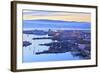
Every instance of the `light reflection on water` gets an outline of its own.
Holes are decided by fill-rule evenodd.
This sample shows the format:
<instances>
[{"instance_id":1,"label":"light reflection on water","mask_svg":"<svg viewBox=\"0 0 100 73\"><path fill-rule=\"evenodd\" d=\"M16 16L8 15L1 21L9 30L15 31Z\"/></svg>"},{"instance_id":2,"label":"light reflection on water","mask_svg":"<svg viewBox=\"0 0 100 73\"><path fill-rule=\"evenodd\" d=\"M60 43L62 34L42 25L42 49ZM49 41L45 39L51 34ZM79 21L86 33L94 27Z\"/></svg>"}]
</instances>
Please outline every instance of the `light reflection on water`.
<instances>
[{"instance_id":1,"label":"light reflection on water","mask_svg":"<svg viewBox=\"0 0 100 73\"><path fill-rule=\"evenodd\" d=\"M28 62L39 62L52 61L57 61L70 60L78 60L81 58L73 56L70 52L55 54L43 54L37 55L34 53L38 52L41 52L45 50L48 50L49 46L39 46L39 44L42 44L52 42L52 40L48 39L34 40L32 40L32 38L39 37L48 37L48 35L45 35L41 36L33 35L23 34L23 41L28 41L32 43L32 45L25 47L23 47L23 63Z\"/></svg>"}]
</instances>

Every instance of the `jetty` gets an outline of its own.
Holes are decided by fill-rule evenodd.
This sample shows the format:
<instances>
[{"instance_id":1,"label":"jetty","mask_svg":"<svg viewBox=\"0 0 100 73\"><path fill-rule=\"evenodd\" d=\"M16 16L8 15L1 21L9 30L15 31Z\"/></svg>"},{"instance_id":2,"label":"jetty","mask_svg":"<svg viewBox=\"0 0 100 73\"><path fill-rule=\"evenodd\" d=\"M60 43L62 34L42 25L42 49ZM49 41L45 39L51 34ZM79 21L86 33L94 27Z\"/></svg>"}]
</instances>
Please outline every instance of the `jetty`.
<instances>
[{"instance_id":1,"label":"jetty","mask_svg":"<svg viewBox=\"0 0 100 73\"><path fill-rule=\"evenodd\" d=\"M32 38L33 40L50 39L52 40L52 42L41 44L38 45L43 46L48 46L49 47L48 50L45 50L41 52L36 52L37 55L42 54L51 54L54 53L52 54L59 53L63 53L70 52L73 54L71 55L82 57L80 58L89 59L91 55L90 51L91 53L91 46L90 48L91 44L90 46L91 42L91 37L89 32L75 31L57 31L55 32L50 32L48 36L49 37Z\"/></svg>"}]
</instances>

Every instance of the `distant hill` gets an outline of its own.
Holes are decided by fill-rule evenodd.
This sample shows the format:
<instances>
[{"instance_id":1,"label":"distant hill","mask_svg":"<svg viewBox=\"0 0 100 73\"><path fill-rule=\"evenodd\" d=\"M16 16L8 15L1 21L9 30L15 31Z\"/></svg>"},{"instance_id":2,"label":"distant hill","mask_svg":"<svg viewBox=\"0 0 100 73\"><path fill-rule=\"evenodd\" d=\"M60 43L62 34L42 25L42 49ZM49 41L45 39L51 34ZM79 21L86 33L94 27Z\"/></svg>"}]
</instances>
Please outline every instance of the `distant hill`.
<instances>
[{"instance_id":1,"label":"distant hill","mask_svg":"<svg viewBox=\"0 0 100 73\"><path fill-rule=\"evenodd\" d=\"M23 20L23 27L26 28L73 28L86 29L90 29L91 24L90 26L91 23L87 22L81 22L69 21L55 20L41 19L37 20Z\"/></svg>"}]
</instances>

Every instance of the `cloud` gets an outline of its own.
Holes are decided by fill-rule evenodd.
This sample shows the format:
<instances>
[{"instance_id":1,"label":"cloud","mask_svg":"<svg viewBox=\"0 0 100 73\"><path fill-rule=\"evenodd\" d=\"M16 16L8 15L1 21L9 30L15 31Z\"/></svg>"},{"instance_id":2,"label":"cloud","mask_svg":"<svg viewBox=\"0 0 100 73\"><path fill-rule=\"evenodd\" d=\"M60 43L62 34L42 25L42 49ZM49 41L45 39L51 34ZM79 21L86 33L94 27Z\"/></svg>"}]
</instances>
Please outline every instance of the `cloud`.
<instances>
[{"instance_id":1,"label":"cloud","mask_svg":"<svg viewBox=\"0 0 100 73\"><path fill-rule=\"evenodd\" d=\"M77 21L81 22L79 21L84 22L90 22L91 20L91 14L90 13L76 12L69 12L65 11L67 12L63 11L50 11L36 10L23 10L23 16L24 20L30 20L41 19L45 19L58 20L71 21Z\"/></svg>"}]
</instances>

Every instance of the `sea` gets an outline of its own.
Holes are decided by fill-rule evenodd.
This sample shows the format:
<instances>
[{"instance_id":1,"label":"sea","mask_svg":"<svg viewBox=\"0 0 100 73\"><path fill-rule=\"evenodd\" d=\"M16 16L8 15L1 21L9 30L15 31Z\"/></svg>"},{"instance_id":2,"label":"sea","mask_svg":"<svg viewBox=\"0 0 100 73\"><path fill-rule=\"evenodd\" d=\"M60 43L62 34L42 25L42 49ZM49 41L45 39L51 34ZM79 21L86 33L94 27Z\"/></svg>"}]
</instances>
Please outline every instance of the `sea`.
<instances>
[{"instance_id":1,"label":"sea","mask_svg":"<svg viewBox=\"0 0 100 73\"><path fill-rule=\"evenodd\" d=\"M32 43L33 44L26 47L23 47L23 60L22 58L23 63L38 62L42 62L57 61L63 61L67 60L65 61L70 60L80 60L81 58L77 56L74 56L70 53L72 52L61 53L47 54L41 54L37 55L36 52L43 52L44 50L48 50L49 47L47 46L40 46L39 44L49 43L53 41L49 39L34 40L32 40L33 36L34 38L37 37L35 38L40 37L48 37L48 35L39 36L37 35L23 34L23 41L28 41Z\"/></svg>"},{"instance_id":2,"label":"sea","mask_svg":"<svg viewBox=\"0 0 100 73\"><path fill-rule=\"evenodd\" d=\"M44 37L48 37L48 35L43 35L39 36L41 35L27 34L23 34L23 41L28 41L32 43L33 44L26 47L23 47L23 60L22 58L23 63L38 62L42 62L57 61L62 61L77 60L81 60L81 58L77 56L73 56L71 53L71 52L62 53L42 54L37 55L36 52L43 52L44 50L48 50L49 47L47 46L41 46L38 44L49 43L53 41L49 39L33 40L31 39L33 38ZM47 30L51 29L53 30L57 29L55 30L61 30L65 29L70 30L90 30L91 28L91 23L89 22L72 22L74 21L70 22L62 21L46 20L23 20L23 30L30 30L34 29L34 30L38 28L38 30L45 30L43 29Z\"/></svg>"}]
</instances>

